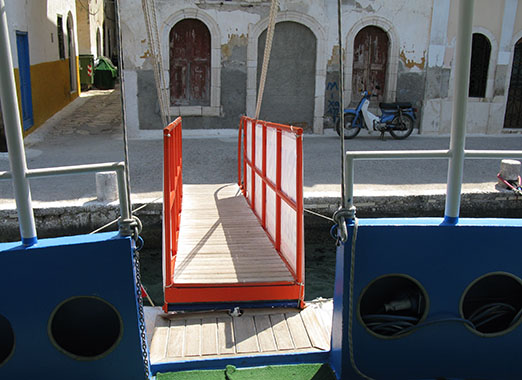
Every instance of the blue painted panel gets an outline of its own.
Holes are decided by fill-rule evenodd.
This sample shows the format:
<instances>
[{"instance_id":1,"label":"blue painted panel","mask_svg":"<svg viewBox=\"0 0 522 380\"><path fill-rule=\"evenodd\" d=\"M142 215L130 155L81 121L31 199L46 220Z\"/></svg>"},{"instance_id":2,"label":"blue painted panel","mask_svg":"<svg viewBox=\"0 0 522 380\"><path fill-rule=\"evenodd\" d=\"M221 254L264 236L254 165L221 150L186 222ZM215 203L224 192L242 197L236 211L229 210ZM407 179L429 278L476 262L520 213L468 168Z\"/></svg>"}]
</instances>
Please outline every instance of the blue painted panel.
<instances>
[{"instance_id":1,"label":"blue painted panel","mask_svg":"<svg viewBox=\"0 0 522 380\"><path fill-rule=\"evenodd\" d=\"M34 122L33 117L32 92L31 87L30 64L29 51L28 34L25 32L16 31L16 35L18 58L19 75L20 79L21 101L23 129L26 130L33 126Z\"/></svg>"},{"instance_id":2,"label":"blue painted panel","mask_svg":"<svg viewBox=\"0 0 522 380\"><path fill-rule=\"evenodd\" d=\"M208 359L160 363L152 365L152 370L153 374L171 372L194 370L216 370L223 369L228 365L233 365L239 368L245 368L261 366L276 365L314 364L327 362L329 351L322 351L318 352L295 353L271 355L255 355Z\"/></svg>"},{"instance_id":3,"label":"blue painted panel","mask_svg":"<svg viewBox=\"0 0 522 380\"><path fill-rule=\"evenodd\" d=\"M391 339L380 338L370 333L357 317L357 305L364 288L379 276L390 274L405 274L417 280L427 291L429 302L428 322L450 317L460 317L459 306L464 291L477 278L491 272L508 272L522 279L522 256L518 249L522 233L521 220L484 219L461 219L456 226L440 225L443 219L382 219L378 220L360 220L356 245L353 300L349 299L351 241L338 248L334 304L334 318L331 363L337 375L345 379L360 379L351 365L348 344L348 326L349 302L353 301L353 348L355 363L362 373L376 379L432 379L436 378L519 379L522 369L518 347L522 339L522 328L519 324L515 329L503 335L492 337L479 336L462 323L448 322L424 326L403 337Z\"/></svg>"},{"instance_id":4,"label":"blue painted panel","mask_svg":"<svg viewBox=\"0 0 522 380\"><path fill-rule=\"evenodd\" d=\"M13 355L0 369L0 379L30 378L91 380L96 379L145 379L137 310L135 275L133 255L133 243L131 239L119 237L116 232L52 239L40 239L36 245L26 248L19 243L0 243L0 286L4 295L0 308L0 313L9 320L14 331L16 343ZM107 355L97 360L77 360L59 351L49 338L48 325L53 310L63 301L76 296L98 297L111 304L120 314L123 327L121 339Z\"/></svg>"}]
</instances>

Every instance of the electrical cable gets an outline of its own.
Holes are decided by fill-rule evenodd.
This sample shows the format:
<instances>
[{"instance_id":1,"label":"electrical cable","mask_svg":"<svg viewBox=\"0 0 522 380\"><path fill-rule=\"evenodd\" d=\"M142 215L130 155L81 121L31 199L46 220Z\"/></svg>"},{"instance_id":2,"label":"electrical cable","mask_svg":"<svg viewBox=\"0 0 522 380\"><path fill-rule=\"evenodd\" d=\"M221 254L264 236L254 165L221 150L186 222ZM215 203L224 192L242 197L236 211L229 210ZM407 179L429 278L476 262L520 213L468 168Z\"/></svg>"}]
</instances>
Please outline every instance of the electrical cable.
<instances>
[{"instance_id":1,"label":"electrical cable","mask_svg":"<svg viewBox=\"0 0 522 380\"><path fill-rule=\"evenodd\" d=\"M467 325L474 330L481 331L480 327L500 318L516 312L516 308L509 304L497 302L483 305L474 311L469 318L445 318L434 320L426 321L419 323L421 317L413 317L404 315L388 314L370 314L362 315L361 317L366 327L377 334L387 336L399 336L418 329L435 324L451 322L458 322ZM507 328L511 327L517 323L522 316L522 307L514 316Z\"/></svg>"}]
</instances>

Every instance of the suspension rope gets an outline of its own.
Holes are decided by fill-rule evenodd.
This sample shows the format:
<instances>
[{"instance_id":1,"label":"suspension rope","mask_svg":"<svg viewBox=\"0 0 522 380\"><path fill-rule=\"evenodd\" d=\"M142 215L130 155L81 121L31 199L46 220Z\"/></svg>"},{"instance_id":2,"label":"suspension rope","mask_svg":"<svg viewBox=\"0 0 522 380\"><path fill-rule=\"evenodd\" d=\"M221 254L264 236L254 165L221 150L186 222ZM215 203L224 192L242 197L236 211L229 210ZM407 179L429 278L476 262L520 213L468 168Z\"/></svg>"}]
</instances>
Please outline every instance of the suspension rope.
<instances>
[{"instance_id":1,"label":"suspension rope","mask_svg":"<svg viewBox=\"0 0 522 380\"><path fill-rule=\"evenodd\" d=\"M161 52L161 48L157 22L157 14L155 4L155 0L151 0L152 10L152 16L153 28L155 36L156 48L158 66L161 91L164 108L164 113L166 114L167 124L170 124L171 120L169 109L169 97L167 91L167 87L165 79L165 72L163 64L163 60Z\"/></svg>"},{"instance_id":2,"label":"suspension rope","mask_svg":"<svg viewBox=\"0 0 522 380\"><path fill-rule=\"evenodd\" d=\"M144 19L146 25L149 49L153 62L153 70L158 100L160 107L160 112L163 125L165 126L169 124L171 120L170 116L168 100L166 94L166 86L164 76L163 59L162 59L160 43L157 24L155 0L142 0L142 7L144 14Z\"/></svg>"},{"instance_id":3,"label":"suspension rope","mask_svg":"<svg viewBox=\"0 0 522 380\"><path fill-rule=\"evenodd\" d=\"M119 219L115 219L91 232L88 234L94 234L99 232L117 223ZM146 207L155 202L163 198L163 196L162 196L153 200L138 207L131 212L132 215Z\"/></svg>"},{"instance_id":4,"label":"suspension rope","mask_svg":"<svg viewBox=\"0 0 522 380\"><path fill-rule=\"evenodd\" d=\"M260 111L266 80L269 62L273 39L276 19L278 8L279 0L272 0L269 17L269 20L264 53L262 68L259 85L255 115L255 119L259 118Z\"/></svg>"}]
</instances>

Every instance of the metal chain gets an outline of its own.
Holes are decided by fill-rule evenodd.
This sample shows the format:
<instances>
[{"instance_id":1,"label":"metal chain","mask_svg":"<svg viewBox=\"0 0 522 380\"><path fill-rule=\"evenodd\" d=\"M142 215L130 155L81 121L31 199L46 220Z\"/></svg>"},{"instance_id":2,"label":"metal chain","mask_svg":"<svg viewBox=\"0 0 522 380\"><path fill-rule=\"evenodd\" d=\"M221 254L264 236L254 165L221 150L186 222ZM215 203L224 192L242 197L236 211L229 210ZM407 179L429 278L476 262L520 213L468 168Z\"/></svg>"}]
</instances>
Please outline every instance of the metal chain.
<instances>
[{"instance_id":1,"label":"metal chain","mask_svg":"<svg viewBox=\"0 0 522 380\"><path fill-rule=\"evenodd\" d=\"M125 104L124 65L122 43L121 17L120 10L120 0L114 2L119 45L119 70L121 81L121 95L123 142L124 147L125 169L124 173L126 190L128 199L127 209L130 216L131 214L132 206L130 182L128 144L126 118ZM150 364L148 356L147 343L145 328L145 320L143 308L143 301L141 295L141 280L139 254L139 250L135 249L133 255L135 263L136 276L135 277L139 317L139 331L141 339L141 346L144 369L144 374L148 380L150 377ZM133 240L138 241L141 230L141 223L137 217L133 216L130 221L119 221L126 223L129 228L133 229Z\"/></svg>"},{"instance_id":2,"label":"metal chain","mask_svg":"<svg viewBox=\"0 0 522 380\"><path fill-rule=\"evenodd\" d=\"M148 356L147 342L145 326L145 318L141 288L140 256L139 250L135 248L134 252L135 270L136 274L135 278L136 282L136 294L138 302L139 324L139 330L141 341L141 346L144 368L145 374L147 379L149 379L150 375L149 357Z\"/></svg>"}]
</instances>

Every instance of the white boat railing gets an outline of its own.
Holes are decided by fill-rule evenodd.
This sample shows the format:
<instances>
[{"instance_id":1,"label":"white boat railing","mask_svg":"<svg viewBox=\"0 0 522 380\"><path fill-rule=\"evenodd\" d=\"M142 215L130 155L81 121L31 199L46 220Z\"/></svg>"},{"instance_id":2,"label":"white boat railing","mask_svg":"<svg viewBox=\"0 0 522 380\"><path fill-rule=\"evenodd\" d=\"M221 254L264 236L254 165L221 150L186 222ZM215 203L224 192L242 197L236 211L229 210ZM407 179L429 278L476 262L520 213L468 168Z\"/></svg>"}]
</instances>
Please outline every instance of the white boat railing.
<instances>
[{"instance_id":1,"label":"white boat railing","mask_svg":"<svg viewBox=\"0 0 522 380\"><path fill-rule=\"evenodd\" d=\"M28 179L34 178L49 177L80 174L106 172L116 171L121 220L127 220L131 219L129 198L125 189L125 166L123 162L113 162L111 163L105 163L91 164L46 168L30 169L26 171L25 177ZM0 173L0 180L11 180L13 177L11 172L4 171Z\"/></svg>"},{"instance_id":2,"label":"white boat railing","mask_svg":"<svg viewBox=\"0 0 522 380\"><path fill-rule=\"evenodd\" d=\"M354 205L353 199L354 193L354 172L356 160L392 160L415 159L446 159L450 160L453 156L451 150L410 150L374 151L347 151L345 158L345 180L346 184L345 191L345 197L348 209L353 209ZM463 159L503 159L507 158L516 159L522 159L522 150L464 150ZM460 191L458 196L460 199ZM458 214L455 216L458 218Z\"/></svg>"}]
</instances>

